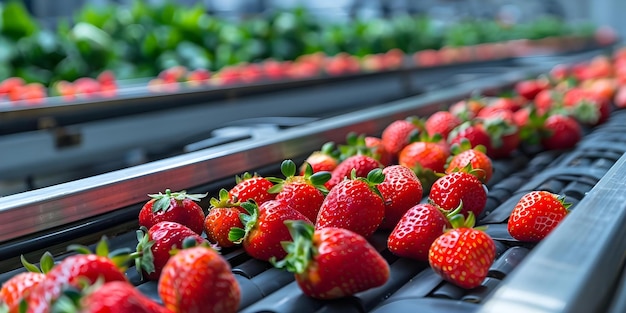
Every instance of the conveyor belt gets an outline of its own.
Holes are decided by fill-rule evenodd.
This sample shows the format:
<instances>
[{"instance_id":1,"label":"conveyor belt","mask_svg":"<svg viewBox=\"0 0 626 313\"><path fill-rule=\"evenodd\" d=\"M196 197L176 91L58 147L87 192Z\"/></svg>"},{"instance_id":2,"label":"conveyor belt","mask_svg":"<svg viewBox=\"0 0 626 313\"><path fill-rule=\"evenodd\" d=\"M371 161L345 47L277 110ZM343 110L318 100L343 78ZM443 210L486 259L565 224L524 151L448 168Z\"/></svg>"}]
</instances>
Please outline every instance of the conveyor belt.
<instances>
[{"instance_id":1,"label":"conveyor belt","mask_svg":"<svg viewBox=\"0 0 626 313\"><path fill-rule=\"evenodd\" d=\"M385 285L337 301L317 301L304 296L294 282L291 274L270 267L268 263L252 259L241 249L233 248L221 251L230 264L242 290L241 312L578 312L601 312L611 308L613 313L624 307L624 299L614 296L624 292L623 270L626 250L625 207L626 143L612 134L624 134L626 122L626 111L614 112L606 124L590 130L574 150L563 152L519 153L509 159L496 161L494 175L489 185L488 203L478 222L488 226L487 232L496 240L497 256L482 286L472 290L464 290L444 281L424 263L396 257L386 249L386 232L377 232L370 240L390 264L391 278ZM136 215L147 194L167 188L213 191L233 183L232 177L246 170L259 169L262 173L276 171L280 161L286 158L300 159L327 141L343 141L348 131L376 134L392 121L412 114L427 115L479 89L505 86L520 77L513 73L505 79L499 76L499 85L490 80L476 80L448 89L441 89L418 96L287 129L270 138L234 142L139 166L39 190L0 198L0 220L7 221L0 230L0 252L4 274L0 274L0 283L17 272L11 268L18 253L34 253L46 248L61 246L76 242L93 242L102 234L109 235L113 248L135 246ZM531 190L546 190L566 195L573 211L556 231L537 246L517 242L506 232L506 219L520 195ZM128 272L129 279L144 293L157 300L156 282L142 282L132 267Z\"/></svg>"}]
</instances>

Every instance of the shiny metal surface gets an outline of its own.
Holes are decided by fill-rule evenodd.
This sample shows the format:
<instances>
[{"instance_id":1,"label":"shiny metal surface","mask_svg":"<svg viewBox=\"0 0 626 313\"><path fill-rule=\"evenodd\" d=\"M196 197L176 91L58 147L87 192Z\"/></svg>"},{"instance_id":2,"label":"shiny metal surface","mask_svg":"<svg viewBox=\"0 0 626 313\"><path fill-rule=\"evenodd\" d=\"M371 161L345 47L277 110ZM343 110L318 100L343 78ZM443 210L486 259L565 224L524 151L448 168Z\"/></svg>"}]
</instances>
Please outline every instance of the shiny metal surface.
<instances>
[{"instance_id":1,"label":"shiny metal surface","mask_svg":"<svg viewBox=\"0 0 626 313\"><path fill-rule=\"evenodd\" d=\"M499 287L480 309L480 313L512 312L545 313L568 312L603 312L608 308L602 307L615 291L614 286L622 270L626 256L626 201L626 182L624 178L626 171L626 155L624 155L583 199L555 231L535 248L524 261Z\"/></svg>"},{"instance_id":2,"label":"shiny metal surface","mask_svg":"<svg viewBox=\"0 0 626 313\"><path fill-rule=\"evenodd\" d=\"M286 158L293 158L315 150L328 141L343 142L347 133L351 131L360 133L377 134L392 121L410 115L427 115L469 95L474 91L502 87L529 76L542 69L532 68L471 81L452 88L434 91L423 95L326 119L313 123L285 130L270 138L240 141L142 165L49 187L0 198L0 242L41 231L145 201L146 194L167 188L176 190L189 188L215 180L239 174L245 171L267 165L276 164Z\"/></svg>"}]
</instances>

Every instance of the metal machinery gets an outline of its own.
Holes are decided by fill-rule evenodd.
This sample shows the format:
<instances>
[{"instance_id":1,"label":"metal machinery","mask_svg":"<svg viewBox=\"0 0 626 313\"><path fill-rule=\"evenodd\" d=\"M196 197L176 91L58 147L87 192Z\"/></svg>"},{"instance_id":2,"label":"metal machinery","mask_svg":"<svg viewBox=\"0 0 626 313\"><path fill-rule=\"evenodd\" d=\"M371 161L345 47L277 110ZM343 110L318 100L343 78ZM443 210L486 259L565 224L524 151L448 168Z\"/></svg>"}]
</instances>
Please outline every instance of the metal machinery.
<instances>
[{"instance_id":1,"label":"metal machinery","mask_svg":"<svg viewBox=\"0 0 626 313\"><path fill-rule=\"evenodd\" d=\"M580 62L607 51L605 47L565 54L515 58L426 69L411 68L378 73L265 83L227 88L190 90L182 93L152 94L129 87L117 98L66 105L60 101L40 108L1 108L0 113L0 177L5 191L0 200L0 283L18 272L20 254L33 261L45 250L62 259L68 243L92 244L106 234L114 248L136 246L137 213L149 194L166 188L216 194L219 189L234 184L233 177L247 171L275 175L281 161L288 158L300 161L327 141L343 142L348 132L379 134L391 121L411 115L426 116L476 92L488 94L508 88L517 81L546 72L556 64ZM489 184L488 204L478 223L488 226L487 232L496 240L498 254L482 287L467 291L445 282L425 264L393 256L386 248L386 233L377 232L370 240L391 265L391 279L383 286L338 301L316 301L302 295L291 274L250 258L239 248L221 251L230 264L242 290L241 312L626 312L626 278L623 273L626 247L626 180L625 112L618 111L606 124L586 131L584 139L572 151L552 152L521 151L509 159L495 161L495 175ZM574 212L545 240L536 246L518 243L506 232L506 219L518 198L529 190L547 190L567 196ZM142 282L132 267L127 274L143 293L158 300L155 282Z\"/></svg>"}]
</instances>

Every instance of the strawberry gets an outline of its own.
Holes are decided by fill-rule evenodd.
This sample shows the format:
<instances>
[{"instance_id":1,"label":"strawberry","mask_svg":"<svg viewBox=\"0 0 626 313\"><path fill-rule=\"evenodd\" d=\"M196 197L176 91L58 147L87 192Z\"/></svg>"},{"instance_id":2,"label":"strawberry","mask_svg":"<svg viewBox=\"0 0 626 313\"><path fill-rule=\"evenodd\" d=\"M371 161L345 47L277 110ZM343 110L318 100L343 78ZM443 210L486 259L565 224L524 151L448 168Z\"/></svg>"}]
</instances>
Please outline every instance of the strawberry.
<instances>
[{"instance_id":1,"label":"strawberry","mask_svg":"<svg viewBox=\"0 0 626 313\"><path fill-rule=\"evenodd\" d=\"M383 167L381 163L377 160L372 157L365 155L358 154L347 158L340 163L331 174L331 178L327 182L325 185L328 190L332 189L336 185L342 181L350 176L352 171L355 170L357 177L366 177L371 170Z\"/></svg>"},{"instance_id":2,"label":"strawberry","mask_svg":"<svg viewBox=\"0 0 626 313\"><path fill-rule=\"evenodd\" d=\"M574 118L560 114L556 114L548 117L544 123L543 128L548 134L547 136L541 139L541 145L548 150L569 149L574 147L582 137L582 130L579 124Z\"/></svg>"},{"instance_id":3,"label":"strawberry","mask_svg":"<svg viewBox=\"0 0 626 313\"><path fill-rule=\"evenodd\" d=\"M384 166L390 165L394 160L395 156L385 149L381 139L377 137L367 136L363 134L361 135L351 132L346 137L346 144L338 146L339 158L340 160L344 160L352 156L359 154L369 156L379 161Z\"/></svg>"},{"instance_id":4,"label":"strawberry","mask_svg":"<svg viewBox=\"0 0 626 313\"><path fill-rule=\"evenodd\" d=\"M378 160L383 166L388 166L392 164L394 160L394 155L387 151L382 143L382 139L377 137L371 136L367 136L363 139L365 139L365 145L372 151L374 158Z\"/></svg>"},{"instance_id":5,"label":"strawberry","mask_svg":"<svg viewBox=\"0 0 626 313\"><path fill-rule=\"evenodd\" d=\"M387 245L389 251L398 256L410 258L427 262L429 249L432 244L438 237L444 233L444 230L450 228L450 224L447 216L442 213L436 206L429 204L416 204L405 213L390 234L388 238ZM458 210L452 211L449 215L457 214L460 210L460 206Z\"/></svg>"},{"instance_id":6,"label":"strawberry","mask_svg":"<svg viewBox=\"0 0 626 313\"><path fill-rule=\"evenodd\" d=\"M375 230L379 227L385 215L385 207L383 199L376 186L384 181L384 175L381 169L374 169L368 173L367 178L357 177L354 169L352 173L351 178L341 181L338 185L331 189L323 202L315 224L315 229L320 229L328 227L336 227L348 229L366 238L373 234Z\"/></svg>"},{"instance_id":7,"label":"strawberry","mask_svg":"<svg viewBox=\"0 0 626 313\"><path fill-rule=\"evenodd\" d=\"M229 263L213 249L201 245L178 251L166 264L158 283L158 293L166 308L174 312L196 313L203 312L216 312L223 313L236 312L240 302L241 294L239 286L232 272Z\"/></svg>"},{"instance_id":8,"label":"strawberry","mask_svg":"<svg viewBox=\"0 0 626 313\"><path fill-rule=\"evenodd\" d=\"M534 100L538 93L539 93L547 87L541 84L535 79L526 80L516 83L514 88L517 94L529 100Z\"/></svg>"},{"instance_id":9,"label":"strawberry","mask_svg":"<svg viewBox=\"0 0 626 313\"><path fill-rule=\"evenodd\" d=\"M149 280L155 281L159 279L162 269L170 257L170 251L177 248L181 249L183 241L187 238L193 238L198 244L206 241L205 239L189 228L176 222L163 221L154 225L148 229L144 227L137 231L137 235L138 243L136 248L139 255L135 260L136 267L141 277L145 277Z\"/></svg>"},{"instance_id":10,"label":"strawberry","mask_svg":"<svg viewBox=\"0 0 626 313\"><path fill-rule=\"evenodd\" d=\"M449 110L453 115L458 117L462 121L468 121L474 119L481 109L482 110L486 105L486 102L481 98L471 97L473 98L462 100L450 106Z\"/></svg>"},{"instance_id":11,"label":"strawberry","mask_svg":"<svg viewBox=\"0 0 626 313\"><path fill-rule=\"evenodd\" d=\"M234 227L243 228L239 215L247 212L240 206L241 202L234 202L225 188L219 191L219 199L213 198L210 201L211 206L205 220L204 228L208 241L215 243L220 247L225 248L236 245L228 238L229 231Z\"/></svg>"},{"instance_id":12,"label":"strawberry","mask_svg":"<svg viewBox=\"0 0 626 313\"><path fill-rule=\"evenodd\" d=\"M470 143L473 148L479 145L483 145L488 152L492 149L491 144L491 138L489 134L485 129L482 124L468 121L460 125L451 131L448 138L449 145L458 144L465 137Z\"/></svg>"},{"instance_id":13,"label":"strawberry","mask_svg":"<svg viewBox=\"0 0 626 313\"><path fill-rule=\"evenodd\" d=\"M202 234L203 230L205 215L203 209L195 202L206 196L206 194L188 194L184 191L171 193L170 189L166 189L165 194L160 193L148 195L153 199L144 204L139 213L139 225L149 228L161 221L167 221L176 222L185 225L198 234Z\"/></svg>"},{"instance_id":14,"label":"strawberry","mask_svg":"<svg viewBox=\"0 0 626 313\"><path fill-rule=\"evenodd\" d=\"M313 170L313 173L324 171L332 172L336 168L338 163L339 163L338 159L339 155L337 150L335 150L335 145L331 142L327 142L322 146L321 150L312 152L305 160L300 169L300 174L303 175L306 169L306 164L310 164Z\"/></svg>"},{"instance_id":15,"label":"strawberry","mask_svg":"<svg viewBox=\"0 0 626 313\"><path fill-rule=\"evenodd\" d=\"M519 128L514 119L514 115L513 111L502 109L483 117L482 123L484 128L490 136L490 149L485 152L492 158L505 158L510 156L518 147L521 141Z\"/></svg>"},{"instance_id":16,"label":"strawberry","mask_svg":"<svg viewBox=\"0 0 626 313\"><path fill-rule=\"evenodd\" d=\"M401 165L393 165L384 168L382 172L385 176L384 180L377 187L383 197L385 206L385 215L379 229L393 229L402 216L407 210L421 201L423 192L421 183L419 179L411 169Z\"/></svg>"},{"instance_id":17,"label":"strawberry","mask_svg":"<svg viewBox=\"0 0 626 313\"><path fill-rule=\"evenodd\" d=\"M74 245L67 248L71 250L75 250L81 253L68 256L51 269L43 280L33 287L26 300L27 308L27 313L41 313L50 311L50 304L57 299L61 295L63 287L70 286L77 287L80 283L85 282L92 284L98 280L106 282L115 281L127 281L124 271L124 264L129 258L127 254L122 254L110 257L106 256L109 254L107 243L104 237L96 247L97 254L91 253L86 247Z\"/></svg>"},{"instance_id":18,"label":"strawberry","mask_svg":"<svg viewBox=\"0 0 626 313\"><path fill-rule=\"evenodd\" d=\"M523 195L515 206L508 220L507 228L512 237L518 240L528 242L538 242L544 238L565 218L568 213L568 209L571 204L564 202L565 197L545 191L532 191Z\"/></svg>"},{"instance_id":19,"label":"strawberry","mask_svg":"<svg viewBox=\"0 0 626 313\"><path fill-rule=\"evenodd\" d=\"M236 176L236 185L228 191L230 195L235 201L244 202L250 200L254 200L258 206L265 202L274 199L275 195L268 192L268 191L273 185L269 180L256 174L251 174L247 172L240 176Z\"/></svg>"},{"instance_id":20,"label":"strawberry","mask_svg":"<svg viewBox=\"0 0 626 313\"><path fill-rule=\"evenodd\" d=\"M477 176L481 182L486 184L490 180L493 173L493 167L491 159L486 155L484 146L480 145L476 147L472 148L468 140L462 140L460 144L453 145L451 149L452 155L449 159L445 172L447 174L465 169L469 166L471 169L471 173Z\"/></svg>"},{"instance_id":21,"label":"strawberry","mask_svg":"<svg viewBox=\"0 0 626 313\"><path fill-rule=\"evenodd\" d=\"M107 313L111 312L122 313L165 313L172 312L161 306L146 296L131 284L127 282L119 281L112 281L103 283L99 282L85 287L81 290L66 289L62 297L53 304L52 312L70 312L93 313Z\"/></svg>"},{"instance_id":22,"label":"strawberry","mask_svg":"<svg viewBox=\"0 0 626 313\"><path fill-rule=\"evenodd\" d=\"M279 261L271 260L277 268L283 268L295 274L296 282L304 294L312 298L328 300L350 296L356 293L383 285L390 278L390 271L389 266L385 260L378 252L365 238L350 230L332 227L314 230L311 225L298 221L287 221L286 224L292 236L292 241L285 243L285 249L289 252L285 258Z\"/></svg>"},{"instance_id":23,"label":"strawberry","mask_svg":"<svg viewBox=\"0 0 626 313\"><path fill-rule=\"evenodd\" d=\"M289 220L302 220L312 224L308 218L282 201L274 200L269 200L258 206L253 202L245 202L240 205L249 213L240 215L241 221L244 226L243 228L233 227L229 234L229 239L233 242L237 244L241 243L245 251L252 257L260 260L267 261L272 257L281 258L285 257L286 253L282 247L281 242L290 239L289 230L284 226L284 221Z\"/></svg>"},{"instance_id":24,"label":"strawberry","mask_svg":"<svg viewBox=\"0 0 626 313\"><path fill-rule=\"evenodd\" d=\"M486 188L480 180L476 176L463 171L447 174L435 181L431 189L429 196L429 202L437 206L444 211L452 211L460 205L464 206L462 207L461 214L466 216L471 212L478 217L483 210L487 199L487 193Z\"/></svg>"},{"instance_id":25,"label":"strawberry","mask_svg":"<svg viewBox=\"0 0 626 313\"><path fill-rule=\"evenodd\" d=\"M419 141L411 143L401 150L398 157L398 163L413 170L419 178L424 189L428 190L437 178L437 173L444 173L445 165L450 154L448 150L442 147L440 143L432 142L440 136L436 134L432 139L425 139L425 141Z\"/></svg>"},{"instance_id":26,"label":"strawberry","mask_svg":"<svg viewBox=\"0 0 626 313\"><path fill-rule=\"evenodd\" d=\"M447 138L449 134L455 127L459 126L462 122L459 118L448 111L438 111L433 114L427 118L424 124L427 133L432 136L438 133L443 138Z\"/></svg>"},{"instance_id":27,"label":"strawberry","mask_svg":"<svg viewBox=\"0 0 626 313\"><path fill-rule=\"evenodd\" d=\"M311 221L315 221L319 210L327 192L328 192L324 185L331 177L331 173L325 171L314 173L310 165L306 166L305 174L301 176L295 176L296 172L296 164L291 160L284 160L281 165L281 171L286 179L274 178L274 177L267 179L276 184L267 191L276 194L275 200L284 202L292 208L300 212Z\"/></svg>"},{"instance_id":28,"label":"strawberry","mask_svg":"<svg viewBox=\"0 0 626 313\"><path fill-rule=\"evenodd\" d=\"M403 147L413 141L421 131L422 129L417 123L418 119L414 118L406 118L408 119L392 121L382 132L381 136L381 140L384 147L388 152L394 155L397 155Z\"/></svg>"},{"instance_id":29,"label":"strawberry","mask_svg":"<svg viewBox=\"0 0 626 313\"><path fill-rule=\"evenodd\" d=\"M22 300L27 298L32 288L45 279L46 275L54 266L54 261L51 253L47 252L42 255L40 262L40 268L28 262L22 254L21 261L27 271L15 275L2 284L0 291L0 311L2 311L2 305L6 305L6 312L18 312L20 303Z\"/></svg>"},{"instance_id":30,"label":"strawberry","mask_svg":"<svg viewBox=\"0 0 626 313\"><path fill-rule=\"evenodd\" d=\"M445 232L434 241L429 250L428 260L432 269L446 280L462 288L469 289L477 287L481 284L486 277L490 267L494 260L496 252L495 244L492 238L480 229L472 228L475 220L473 213L469 213L466 221L461 215L457 215L451 219L451 223L454 228Z\"/></svg>"}]
</instances>

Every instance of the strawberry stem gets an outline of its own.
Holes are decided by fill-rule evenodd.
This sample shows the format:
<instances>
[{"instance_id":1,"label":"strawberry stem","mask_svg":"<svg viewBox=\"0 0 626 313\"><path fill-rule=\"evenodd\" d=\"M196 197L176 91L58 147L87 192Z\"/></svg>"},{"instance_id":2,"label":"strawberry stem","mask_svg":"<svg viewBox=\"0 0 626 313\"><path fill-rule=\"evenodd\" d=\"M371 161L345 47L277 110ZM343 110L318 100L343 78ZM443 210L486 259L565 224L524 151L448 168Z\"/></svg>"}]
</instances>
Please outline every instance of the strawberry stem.
<instances>
[{"instance_id":1,"label":"strawberry stem","mask_svg":"<svg viewBox=\"0 0 626 313\"><path fill-rule=\"evenodd\" d=\"M236 244L241 244L251 230L256 224L258 219L258 207L254 201L250 200L241 204L241 207L245 209L249 213L240 213L239 216L244 228L234 227L229 231L228 238L231 241Z\"/></svg>"},{"instance_id":2,"label":"strawberry stem","mask_svg":"<svg viewBox=\"0 0 626 313\"><path fill-rule=\"evenodd\" d=\"M289 231L293 241L288 241L281 243L287 254L287 256L278 262L274 257L270 259L270 263L277 268L281 268L293 273L299 274L305 271L310 261L314 256L316 252L313 245L314 226L301 220L288 220L284 222Z\"/></svg>"}]
</instances>

